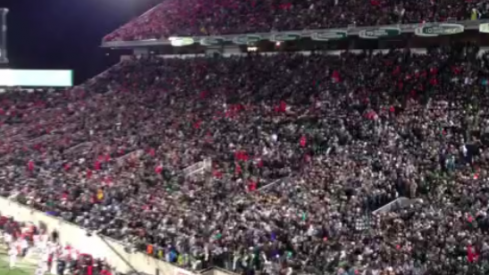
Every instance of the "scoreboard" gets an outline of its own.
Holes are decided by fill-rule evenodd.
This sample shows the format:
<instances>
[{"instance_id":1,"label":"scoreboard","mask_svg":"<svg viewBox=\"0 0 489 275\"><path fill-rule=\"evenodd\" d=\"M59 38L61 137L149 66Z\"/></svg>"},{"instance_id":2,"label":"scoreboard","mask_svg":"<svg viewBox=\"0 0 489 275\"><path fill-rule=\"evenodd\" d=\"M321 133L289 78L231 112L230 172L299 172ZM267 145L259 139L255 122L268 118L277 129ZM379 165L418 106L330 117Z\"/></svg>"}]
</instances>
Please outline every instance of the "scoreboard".
<instances>
[{"instance_id":1,"label":"scoreboard","mask_svg":"<svg viewBox=\"0 0 489 275\"><path fill-rule=\"evenodd\" d=\"M3 64L8 63L7 50L7 19L8 9L4 8L0 8L0 64Z\"/></svg>"},{"instance_id":2,"label":"scoreboard","mask_svg":"<svg viewBox=\"0 0 489 275\"><path fill-rule=\"evenodd\" d=\"M73 70L35 70L13 69L0 69L0 87L10 87L14 86L27 87L69 87L73 86Z\"/></svg>"}]
</instances>

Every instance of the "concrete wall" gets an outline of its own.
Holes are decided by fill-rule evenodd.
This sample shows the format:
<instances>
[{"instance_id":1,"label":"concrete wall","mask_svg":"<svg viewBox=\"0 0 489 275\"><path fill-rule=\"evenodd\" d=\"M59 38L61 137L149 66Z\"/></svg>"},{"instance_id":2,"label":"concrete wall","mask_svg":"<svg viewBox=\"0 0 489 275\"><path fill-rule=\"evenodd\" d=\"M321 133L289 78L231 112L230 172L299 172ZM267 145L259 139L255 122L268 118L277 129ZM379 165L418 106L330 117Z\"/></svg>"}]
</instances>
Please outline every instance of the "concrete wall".
<instances>
[{"instance_id":1,"label":"concrete wall","mask_svg":"<svg viewBox=\"0 0 489 275\"><path fill-rule=\"evenodd\" d=\"M237 275L239 274L231 272L230 271L219 268L214 268L210 271L212 272L208 275ZM207 274L204 273L203 275L207 275Z\"/></svg>"},{"instance_id":2,"label":"concrete wall","mask_svg":"<svg viewBox=\"0 0 489 275\"><path fill-rule=\"evenodd\" d=\"M163 58L176 58L185 59L190 58L203 57L211 55L214 53L219 53L222 57L241 56L245 56L249 54L245 52L240 52L239 49L232 49L232 48L225 51L218 49L210 50L204 54L178 54L158 55L158 57ZM339 55L345 52L345 50L329 50L327 51L321 51L321 53L329 55ZM427 50L424 48L411 48L410 51L417 54L426 54ZM257 52L256 54L267 56L277 55L284 52ZM301 54L307 56L311 55L311 51L300 51L294 53ZM387 50L373 50L373 54L380 53L387 53L391 50ZM121 60L131 60L132 56L125 55L121 56ZM356 49L348 52L356 54L360 54L364 51Z\"/></svg>"},{"instance_id":3,"label":"concrete wall","mask_svg":"<svg viewBox=\"0 0 489 275\"><path fill-rule=\"evenodd\" d=\"M158 269L160 275L194 275L194 273L184 269L179 268L173 265L153 258L141 253L127 253L121 243L106 237L102 239L98 236L93 235L88 237L85 230L75 225L45 214L39 211L31 209L16 202L0 197L0 214L7 216L12 216L15 220L23 222L31 222L37 225L41 222L45 224L49 230L56 230L59 232L60 242L64 245L68 244L83 253L92 254L94 257L105 258L110 265L114 267L119 271L124 272L132 271L131 266L141 273L155 274Z\"/></svg>"}]
</instances>

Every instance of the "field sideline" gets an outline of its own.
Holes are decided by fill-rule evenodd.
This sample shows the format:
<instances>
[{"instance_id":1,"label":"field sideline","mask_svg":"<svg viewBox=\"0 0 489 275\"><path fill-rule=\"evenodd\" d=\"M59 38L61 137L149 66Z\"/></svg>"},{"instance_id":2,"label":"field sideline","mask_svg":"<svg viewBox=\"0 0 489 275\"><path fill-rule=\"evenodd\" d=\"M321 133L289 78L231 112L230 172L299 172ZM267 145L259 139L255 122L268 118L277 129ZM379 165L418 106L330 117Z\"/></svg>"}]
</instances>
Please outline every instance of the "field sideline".
<instances>
[{"instance_id":1,"label":"field sideline","mask_svg":"<svg viewBox=\"0 0 489 275\"><path fill-rule=\"evenodd\" d=\"M37 261L39 260L39 256L34 253L29 253L30 255L24 258L17 258L16 268L9 270L9 257L7 253L7 247L4 243L0 242L0 275L34 275L37 265Z\"/></svg>"}]
</instances>

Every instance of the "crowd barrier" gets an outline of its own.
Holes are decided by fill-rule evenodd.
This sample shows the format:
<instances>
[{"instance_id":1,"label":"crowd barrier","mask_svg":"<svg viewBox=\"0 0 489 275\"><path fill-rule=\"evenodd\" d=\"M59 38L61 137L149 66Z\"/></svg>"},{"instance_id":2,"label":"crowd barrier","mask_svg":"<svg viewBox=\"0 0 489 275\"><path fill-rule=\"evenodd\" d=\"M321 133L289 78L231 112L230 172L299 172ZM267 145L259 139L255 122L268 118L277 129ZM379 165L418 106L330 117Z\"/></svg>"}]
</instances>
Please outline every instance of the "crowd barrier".
<instances>
[{"instance_id":1,"label":"crowd barrier","mask_svg":"<svg viewBox=\"0 0 489 275\"><path fill-rule=\"evenodd\" d=\"M104 259L119 272L128 273L135 270L142 273L154 275L195 275L196 273L180 268L171 264L148 256L141 252L128 253L122 243L107 237L101 237L94 234L88 236L86 230L79 227L78 226L46 214L5 198L0 197L0 210L2 215L11 216L16 220L22 222L31 222L38 226L44 225L50 231L57 230L59 233L59 239L63 247L68 244L83 253L88 253L95 257ZM205 275L230 275L221 271L215 271L214 269L204 272Z\"/></svg>"}]
</instances>

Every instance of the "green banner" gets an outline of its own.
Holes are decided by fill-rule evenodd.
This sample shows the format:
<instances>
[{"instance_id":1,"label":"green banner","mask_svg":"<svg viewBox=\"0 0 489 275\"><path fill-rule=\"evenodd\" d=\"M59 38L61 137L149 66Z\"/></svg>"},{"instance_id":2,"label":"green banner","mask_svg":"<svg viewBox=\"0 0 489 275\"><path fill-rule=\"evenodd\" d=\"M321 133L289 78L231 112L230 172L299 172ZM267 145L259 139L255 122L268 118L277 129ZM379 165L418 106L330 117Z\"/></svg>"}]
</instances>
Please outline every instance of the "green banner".
<instances>
[{"instance_id":1,"label":"green banner","mask_svg":"<svg viewBox=\"0 0 489 275\"><path fill-rule=\"evenodd\" d=\"M342 39L347 37L347 31L319 31L311 34L311 39L315 41L326 41L336 39Z\"/></svg>"},{"instance_id":2,"label":"green banner","mask_svg":"<svg viewBox=\"0 0 489 275\"><path fill-rule=\"evenodd\" d=\"M260 35L240 35L242 36L237 36L232 39L233 43L240 45L246 45L255 43L263 39L262 38Z\"/></svg>"},{"instance_id":3,"label":"green banner","mask_svg":"<svg viewBox=\"0 0 489 275\"><path fill-rule=\"evenodd\" d=\"M223 44L225 41L226 40L222 37L208 37L200 39L200 44L206 46L211 46Z\"/></svg>"},{"instance_id":4,"label":"green banner","mask_svg":"<svg viewBox=\"0 0 489 275\"><path fill-rule=\"evenodd\" d=\"M489 23L482 23L484 24L480 24L479 27L479 32L482 33L489 33Z\"/></svg>"},{"instance_id":5,"label":"green banner","mask_svg":"<svg viewBox=\"0 0 489 275\"><path fill-rule=\"evenodd\" d=\"M297 33L284 33L282 34L274 34L271 36L270 41L276 42L280 42L296 40L300 39L302 36L301 34Z\"/></svg>"},{"instance_id":6,"label":"green banner","mask_svg":"<svg viewBox=\"0 0 489 275\"><path fill-rule=\"evenodd\" d=\"M460 33L464 32L464 26L459 24L444 23L440 23L442 24L429 25L418 27L420 28L415 29L415 33L417 36L426 37L434 37L442 35L451 35Z\"/></svg>"},{"instance_id":7,"label":"green banner","mask_svg":"<svg viewBox=\"0 0 489 275\"><path fill-rule=\"evenodd\" d=\"M396 27L388 28L390 27L384 27L386 28L382 28L370 30L361 30L359 33L359 37L365 39L377 39L383 37L388 37L397 36L401 34L401 29Z\"/></svg>"}]
</instances>

